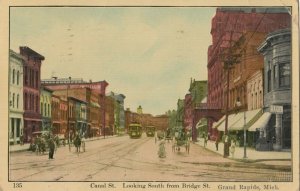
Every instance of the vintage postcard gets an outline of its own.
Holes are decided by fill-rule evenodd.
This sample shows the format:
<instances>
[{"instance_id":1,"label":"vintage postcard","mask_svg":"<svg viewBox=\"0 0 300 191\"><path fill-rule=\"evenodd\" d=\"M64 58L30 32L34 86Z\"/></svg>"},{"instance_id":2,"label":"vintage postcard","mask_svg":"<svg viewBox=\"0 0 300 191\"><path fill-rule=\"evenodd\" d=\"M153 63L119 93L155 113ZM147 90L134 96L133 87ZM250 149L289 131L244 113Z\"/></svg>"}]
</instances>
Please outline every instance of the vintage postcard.
<instances>
[{"instance_id":1,"label":"vintage postcard","mask_svg":"<svg viewBox=\"0 0 300 191\"><path fill-rule=\"evenodd\" d=\"M1 78L1 162L0 191L65 190L139 190L264 191L299 190L299 28L298 1L283 0L270 2L246 1L207 2L201 1L112 1L0 1Z\"/></svg>"}]
</instances>

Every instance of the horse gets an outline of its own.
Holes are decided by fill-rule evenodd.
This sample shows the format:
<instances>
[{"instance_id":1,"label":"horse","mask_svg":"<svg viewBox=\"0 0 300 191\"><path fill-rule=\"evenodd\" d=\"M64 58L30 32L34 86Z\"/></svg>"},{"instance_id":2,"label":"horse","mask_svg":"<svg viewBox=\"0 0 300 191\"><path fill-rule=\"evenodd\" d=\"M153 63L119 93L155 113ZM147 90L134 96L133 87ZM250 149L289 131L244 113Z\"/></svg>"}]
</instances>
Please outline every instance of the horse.
<instances>
[{"instance_id":1,"label":"horse","mask_svg":"<svg viewBox=\"0 0 300 191\"><path fill-rule=\"evenodd\" d=\"M79 135L77 135L74 140L74 145L76 148L76 152L80 152L81 143L81 139Z\"/></svg>"}]
</instances>

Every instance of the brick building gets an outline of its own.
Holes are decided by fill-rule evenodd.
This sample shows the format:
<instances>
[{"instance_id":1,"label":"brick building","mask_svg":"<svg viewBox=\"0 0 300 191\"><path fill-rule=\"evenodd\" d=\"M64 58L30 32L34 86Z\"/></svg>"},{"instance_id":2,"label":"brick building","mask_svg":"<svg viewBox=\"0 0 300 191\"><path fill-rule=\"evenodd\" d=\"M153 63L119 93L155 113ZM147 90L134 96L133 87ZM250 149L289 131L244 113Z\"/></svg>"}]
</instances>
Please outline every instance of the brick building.
<instances>
[{"instance_id":1,"label":"brick building","mask_svg":"<svg viewBox=\"0 0 300 191\"><path fill-rule=\"evenodd\" d=\"M207 105L208 109L217 109L221 111L225 109L225 105L226 101L225 96L226 72L224 71L223 58L223 52L240 39L243 35L247 38L252 40L252 34L256 36L257 41L254 40L253 46L248 47L254 51L254 45L266 34L277 29L289 27L290 25L291 18L286 9L271 8L265 9L267 8L217 8L216 13L212 20L211 34L212 36L212 45L209 46L208 51L208 90ZM233 109L237 97L240 96L242 100L243 108L247 108L246 97L246 80L239 80L240 85L231 86L230 91L230 108ZM208 123L209 132L214 136L218 131L212 129L212 124L214 121L210 119ZM244 55L249 60L253 59L246 54L255 54L247 51ZM231 78L231 80L237 80L236 76ZM261 59L258 54L256 59ZM237 75L240 73L236 73L232 75ZM245 88L241 91L239 88ZM231 74L235 71L231 71Z\"/></svg>"},{"instance_id":2,"label":"brick building","mask_svg":"<svg viewBox=\"0 0 300 191\"><path fill-rule=\"evenodd\" d=\"M20 47L20 53L24 58L24 75L23 83L24 90L23 88L24 110L24 142L30 142L32 138L32 132L41 130L42 125L42 121L40 111L40 85L41 87L40 78L42 61L46 58L28 47L24 46L25 47Z\"/></svg>"},{"instance_id":3,"label":"brick building","mask_svg":"<svg viewBox=\"0 0 300 191\"><path fill-rule=\"evenodd\" d=\"M73 97L80 100L86 102L86 134L88 137L104 135L104 131L103 127L105 127L106 122L105 118L106 104L105 94L106 88L108 84L106 81L92 82L86 82L81 79L73 79L70 78L66 79L47 79L42 81L43 85L54 91L53 94L58 96L62 99L67 100L67 97Z\"/></svg>"}]
</instances>

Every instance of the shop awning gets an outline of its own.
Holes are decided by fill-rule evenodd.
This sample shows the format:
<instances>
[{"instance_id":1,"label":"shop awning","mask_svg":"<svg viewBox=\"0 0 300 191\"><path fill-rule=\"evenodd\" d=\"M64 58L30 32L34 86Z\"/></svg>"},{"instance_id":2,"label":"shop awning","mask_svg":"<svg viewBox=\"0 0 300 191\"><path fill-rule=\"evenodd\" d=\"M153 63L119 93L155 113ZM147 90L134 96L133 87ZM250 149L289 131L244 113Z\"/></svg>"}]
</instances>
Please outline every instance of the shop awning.
<instances>
[{"instance_id":1,"label":"shop awning","mask_svg":"<svg viewBox=\"0 0 300 191\"><path fill-rule=\"evenodd\" d=\"M254 124L255 120L256 122L262 114L261 108L256 110L247 111L245 112L246 118L246 129L247 129ZM234 131L235 130L243 130L244 128L245 121L244 120L244 112L239 112L240 116L238 120L233 124L230 126L230 130Z\"/></svg>"},{"instance_id":2,"label":"shop awning","mask_svg":"<svg viewBox=\"0 0 300 191\"><path fill-rule=\"evenodd\" d=\"M240 112L236 114L232 114L228 116L228 126L227 126L229 131L234 131L243 130L244 126L244 112ZM247 128L253 124L261 115L261 109L257 109L257 110L246 111L245 113L246 117L246 128ZM220 131L225 131L225 118L224 121L216 128Z\"/></svg>"},{"instance_id":3,"label":"shop awning","mask_svg":"<svg viewBox=\"0 0 300 191\"><path fill-rule=\"evenodd\" d=\"M263 113L261 117L251 126L249 127L248 131L256 131L258 129L264 128L268 123L270 119L272 114L270 112L266 112L264 113Z\"/></svg>"},{"instance_id":4,"label":"shop awning","mask_svg":"<svg viewBox=\"0 0 300 191\"><path fill-rule=\"evenodd\" d=\"M225 115L218 121L213 123L212 128L218 128L224 121L225 123Z\"/></svg>"}]
</instances>

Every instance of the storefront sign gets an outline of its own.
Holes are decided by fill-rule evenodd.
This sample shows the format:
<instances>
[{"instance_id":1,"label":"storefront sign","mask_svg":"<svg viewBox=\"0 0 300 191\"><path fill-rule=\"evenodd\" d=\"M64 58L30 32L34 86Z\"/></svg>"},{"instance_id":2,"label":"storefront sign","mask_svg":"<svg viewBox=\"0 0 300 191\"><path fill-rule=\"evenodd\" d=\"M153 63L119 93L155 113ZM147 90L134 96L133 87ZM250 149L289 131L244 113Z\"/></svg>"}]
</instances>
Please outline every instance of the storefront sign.
<instances>
[{"instance_id":1,"label":"storefront sign","mask_svg":"<svg viewBox=\"0 0 300 191\"><path fill-rule=\"evenodd\" d=\"M272 113L279 114L283 114L283 106L273 105L271 105L270 108L270 112Z\"/></svg>"}]
</instances>

